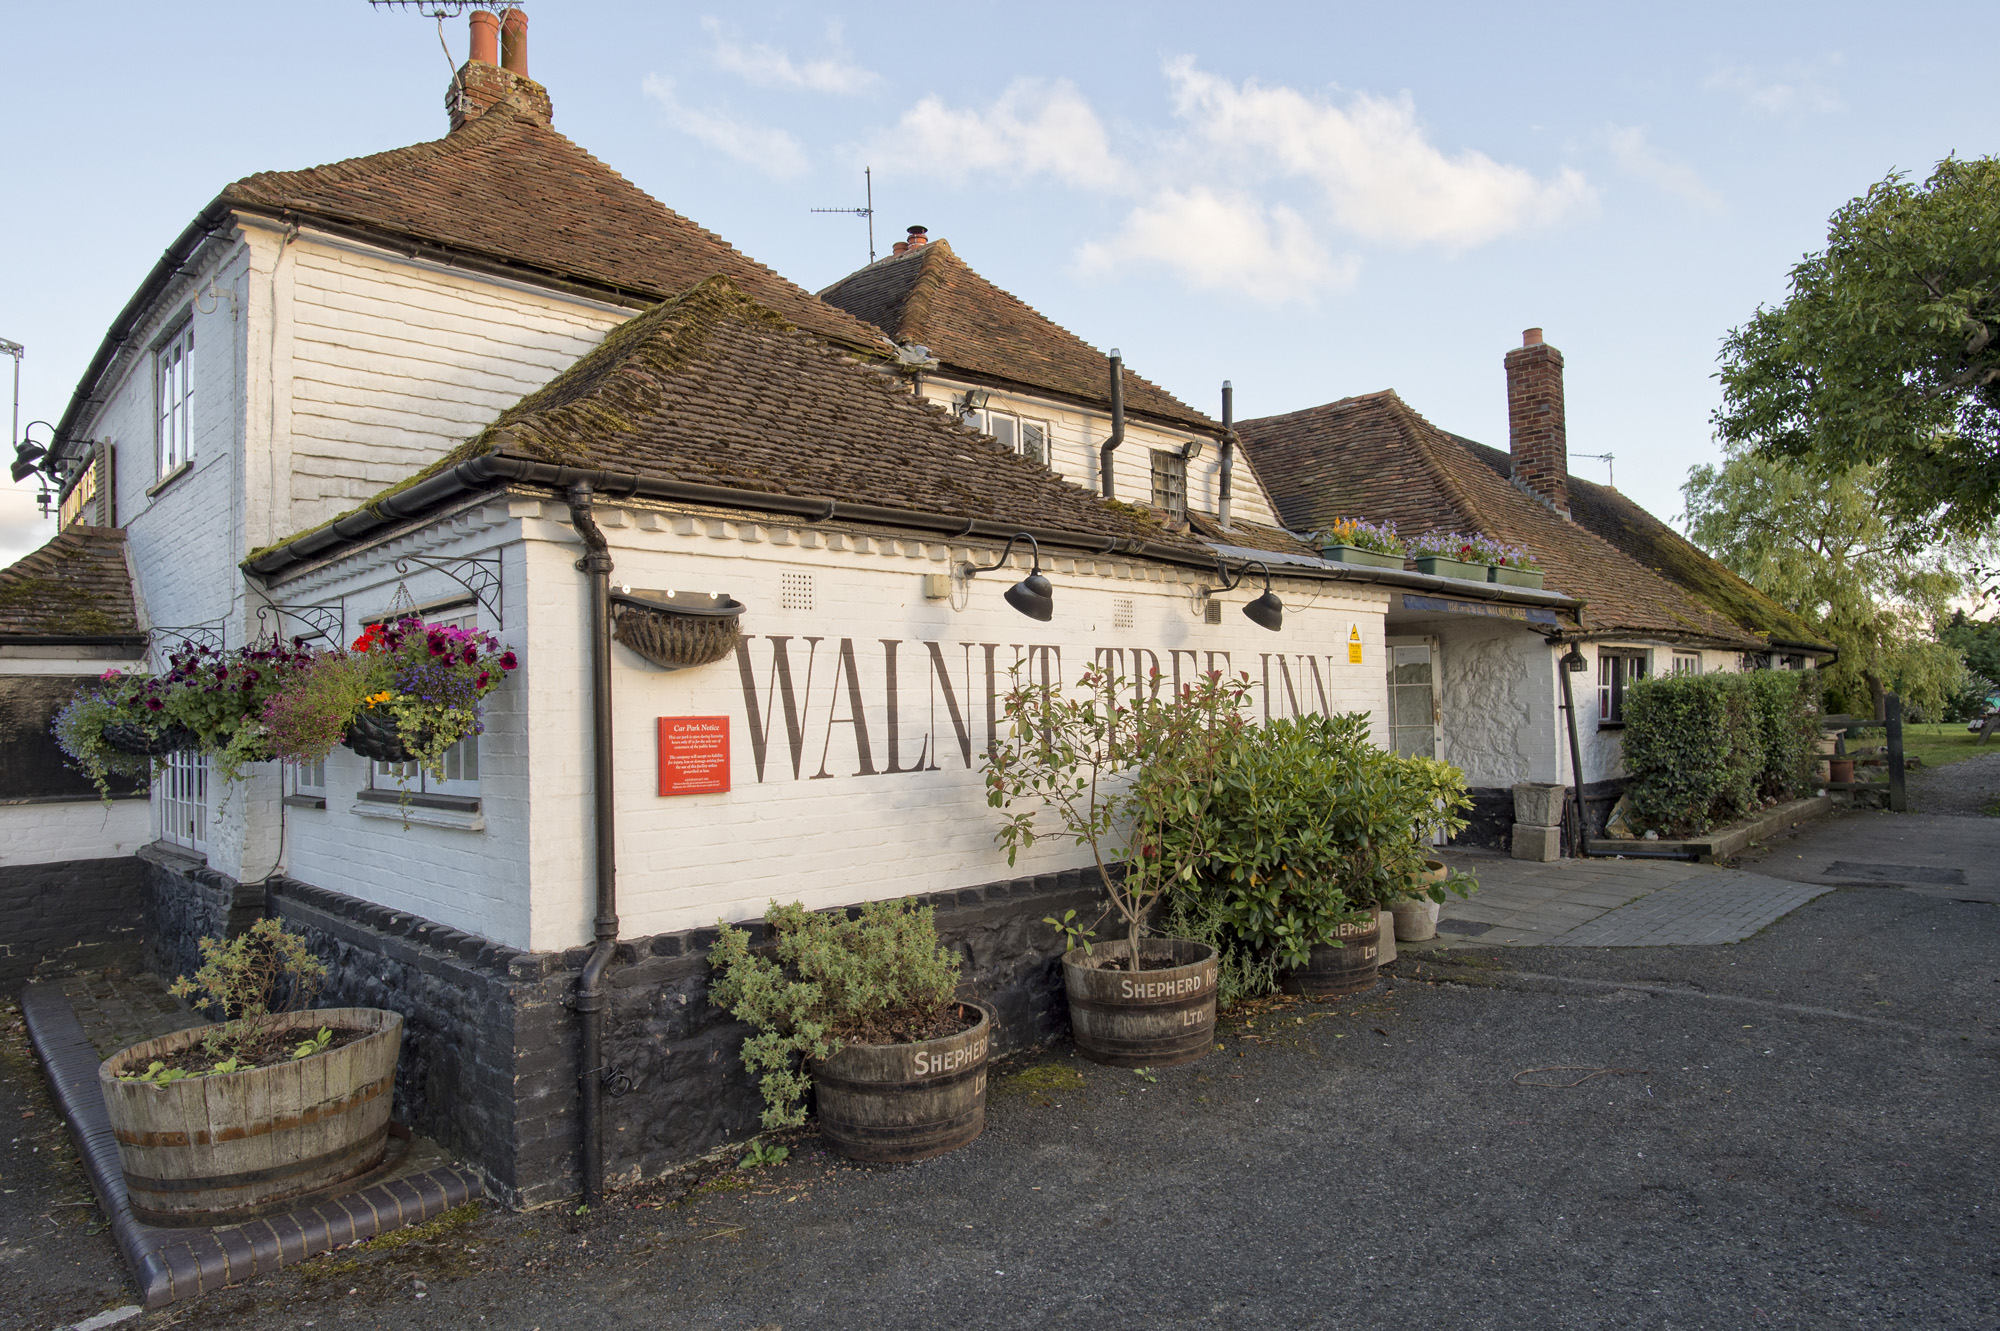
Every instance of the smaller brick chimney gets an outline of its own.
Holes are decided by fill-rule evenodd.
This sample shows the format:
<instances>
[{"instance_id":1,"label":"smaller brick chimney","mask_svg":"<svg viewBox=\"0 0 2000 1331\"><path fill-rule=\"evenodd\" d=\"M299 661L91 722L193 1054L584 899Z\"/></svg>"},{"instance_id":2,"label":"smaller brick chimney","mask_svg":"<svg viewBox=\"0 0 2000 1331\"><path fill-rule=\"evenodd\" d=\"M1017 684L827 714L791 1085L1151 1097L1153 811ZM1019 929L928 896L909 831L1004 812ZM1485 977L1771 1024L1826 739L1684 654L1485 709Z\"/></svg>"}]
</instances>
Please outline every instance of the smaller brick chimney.
<instances>
[{"instance_id":1,"label":"smaller brick chimney","mask_svg":"<svg viewBox=\"0 0 2000 1331\"><path fill-rule=\"evenodd\" d=\"M517 8L508 8L498 15L486 10L474 10L469 14L470 42L468 59L454 77L446 97L451 129L455 131L476 119L502 100L513 98L518 105L545 120L552 118L552 105L546 90L527 75L527 16Z\"/></svg>"},{"instance_id":2,"label":"smaller brick chimney","mask_svg":"<svg viewBox=\"0 0 2000 1331\"><path fill-rule=\"evenodd\" d=\"M1565 517L1569 517L1568 484L1562 354L1544 342L1542 328L1525 329L1522 346L1508 352L1505 358L1509 413L1511 466L1513 481Z\"/></svg>"}]
</instances>

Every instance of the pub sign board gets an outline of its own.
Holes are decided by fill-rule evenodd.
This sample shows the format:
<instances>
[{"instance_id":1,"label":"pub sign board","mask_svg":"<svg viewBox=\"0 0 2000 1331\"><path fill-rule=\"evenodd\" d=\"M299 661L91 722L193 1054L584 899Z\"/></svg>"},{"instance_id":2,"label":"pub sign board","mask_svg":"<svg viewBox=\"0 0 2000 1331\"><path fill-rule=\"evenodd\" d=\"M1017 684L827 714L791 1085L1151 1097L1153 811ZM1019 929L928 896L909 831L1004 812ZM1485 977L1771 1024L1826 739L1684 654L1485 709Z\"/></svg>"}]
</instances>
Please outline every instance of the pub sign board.
<instances>
[{"instance_id":1,"label":"pub sign board","mask_svg":"<svg viewBox=\"0 0 2000 1331\"><path fill-rule=\"evenodd\" d=\"M659 793L660 797L729 792L730 786L729 716L659 717Z\"/></svg>"}]
</instances>

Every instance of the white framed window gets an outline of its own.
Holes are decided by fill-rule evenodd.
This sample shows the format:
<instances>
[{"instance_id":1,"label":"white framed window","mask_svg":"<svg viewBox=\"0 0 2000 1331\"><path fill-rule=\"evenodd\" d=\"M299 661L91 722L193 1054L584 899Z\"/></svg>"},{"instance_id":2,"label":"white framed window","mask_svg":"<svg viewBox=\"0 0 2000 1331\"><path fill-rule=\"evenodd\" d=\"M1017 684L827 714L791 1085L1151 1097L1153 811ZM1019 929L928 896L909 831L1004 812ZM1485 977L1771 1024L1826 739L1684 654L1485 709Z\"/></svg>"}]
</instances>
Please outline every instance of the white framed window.
<instances>
[{"instance_id":1,"label":"white framed window","mask_svg":"<svg viewBox=\"0 0 2000 1331\"><path fill-rule=\"evenodd\" d=\"M192 459L192 417L194 398L192 379L192 319L184 323L159 346L155 353L157 400L156 438L159 476L165 477Z\"/></svg>"},{"instance_id":2,"label":"white framed window","mask_svg":"<svg viewBox=\"0 0 2000 1331\"><path fill-rule=\"evenodd\" d=\"M479 794L479 736L474 733L445 751L441 763L442 779L431 775L417 762L395 763L376 761L370 763L370 790L445 796L476 800ZM454 618L430 621L445 626L472 630L477 628L477 613Z\"/></svg>"},{"instance_id":3,"label":"white framed window","mask_svg":"<svg viewBox=\"0 0 2000 1331\"><path fill-rule=\"evenodd\" d=\"M1599 681L1600 725L1620 725L1624 723L1623 710L1626 691L1631 682L1648 677L1648 654L1641 650L1599 649Z\"/></svg>"},{"instance_id":4,"label":"white framed window","mask_svg":"<svg viewBox=\"0 0 2000 1331\"><path fill-rule=\"evenodd\" d=\"M286 803L324 808L326 799L325 760L306 763L286 763L284 769Z\"/></svg>"},{"instance_id":5,"label":"white framed window","mask_svg":"<svg viewBox=\"0 0 2000 1331\"><path fill-rule=\"evenodd\" d=\"M1184 519L1187 511L1187 465L1185 457L1175 451L1151 450L1151 465L1152 502L1154 506L1164 510L1174 519Z\"/></svg>"},{"instance_id":6,"label":"white framed window","mask_svg":"<svg viewBox=\"0 0 2000 1331\"><path fill-rule=\"evenodd\" d=\"M1678 652L1674 653L1672 670L1675 675L1698 675L1702 673L1702 658L1699 653Z\"/></svg>"},{"instance_id":7,"label":"white framed window","mask_svg":"<svg viewBox=\"0 0 2000 1331\"><path fill-rule=\"evenodd\" d=\"M165 757L159 783L162 840L203 854L207 852L208 758L192 750L181 750Z\"/></svg>"},{"instance_id":8,"label":"white framed window","mask_svg":"<svg viewBox=\"0 0 2000 1331\"><path fill-rule=\"evenodd\" d=\"M1045 467L1051 466L1049 443L1050 435L1048 423L1005 412L987 410L976 414L980 419L980 428L1013 451Z\"/></svg>"}]
</instances>

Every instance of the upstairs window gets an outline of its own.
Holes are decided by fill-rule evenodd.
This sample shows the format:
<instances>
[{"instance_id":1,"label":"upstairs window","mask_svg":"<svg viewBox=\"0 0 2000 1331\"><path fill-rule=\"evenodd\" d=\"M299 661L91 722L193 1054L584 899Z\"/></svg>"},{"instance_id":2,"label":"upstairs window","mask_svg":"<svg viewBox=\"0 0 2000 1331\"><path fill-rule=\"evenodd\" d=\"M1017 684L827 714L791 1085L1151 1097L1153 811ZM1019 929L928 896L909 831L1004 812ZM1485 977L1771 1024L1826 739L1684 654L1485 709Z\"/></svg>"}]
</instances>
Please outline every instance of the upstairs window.
<instances>
[{"instance_id":1,"label":"upstairs window","mask_svg":"<svg viewBox=\"0 0 2000 1331\"><path fill-rule=\"evenodd\" d=\"M980 419L981 428L1011 450L1044 467L1050 466L1049 443L1049 428L1046 422L1027 419L1011 413L989 410L974 414Z\"/></svg>"},{"instance_id":2,"label":"upstairs window","mask_svg":"<svg viewBox=\"0 0 2000 1331\"><path fill-rule=\"evenodd\" d=\"M1602 649L1599 653L1599 683L1600 725L1624 725L1623 709L1627 690L1631 682L1648 677L1648 658L1644 651Z\"/></svg>"},{"instance_id":3,"label":"upstairs window","mask_svg":"<svg viewBox=\"0 0 2000 1331\"><path fill-rule=\"evenodd\" d=\"M1153 450L1151 454L1152 503L1156 507L1164 510L1175 520L1185 520L1187 509L1187 465L1185 457L1176 452Z\"/></svg>"},{"instance_id":4,"label":"upstairs window","mask_svg":"<svg viewBox=\"0 0 2000 1331\"><path fill-rule=\"evenodd\" d=\"M175 331L157 350L155 364L158 409L157 420L158 473L163 478L192 459L192 414L194 395L191 373L192 351L192 325L190 320Z\"/></svg>"}]
</instances>

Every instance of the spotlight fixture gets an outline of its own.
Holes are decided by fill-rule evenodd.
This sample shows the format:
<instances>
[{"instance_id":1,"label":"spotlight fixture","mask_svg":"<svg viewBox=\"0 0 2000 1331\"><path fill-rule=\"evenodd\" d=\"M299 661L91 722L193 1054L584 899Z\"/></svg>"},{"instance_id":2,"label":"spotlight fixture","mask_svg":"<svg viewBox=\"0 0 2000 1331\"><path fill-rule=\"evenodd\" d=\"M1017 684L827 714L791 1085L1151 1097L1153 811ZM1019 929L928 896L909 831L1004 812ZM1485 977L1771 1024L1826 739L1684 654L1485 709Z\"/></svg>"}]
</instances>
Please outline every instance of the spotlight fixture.
<instances>
[{"instance_id":1,"label":"spotlight fixture","mask_svg":"<svg viewBox=\"0 0 2000 1331\"><path fill-rule=\"evenodd\" d=\"M1233 579L1219 557L1216 564L1224 584L1216 590L1223 592L1232 591L1239 585L1244 574L1253 568L1263 571L1264 592L1243 607L1243 612L1254 624L1271 631L1278 631L1281 627L1284 608L1282 602L1272 591L1270 585L1271 576L1269 568L1261 561L1250 561L1242 565Z\"/></svg>"},{"instance_id":2,"label":"spotlight fixture","mask_svg":"<svg viewBox=\"0 0 2000 1331\"><path fill-rule=\"evenodd\" d=\"M1039 547L1034 537L1026 532L1020 532L1012 536L995 564L987 566L963 565L959 571L966 579L983 572L994 571L1006 566L1016 544L1024 540L1029 543L1034 554L1034 564L1029 576L1008 589L1004 594L1005 601L1020 613L1038 621L1047 622L1052 618L1053 610L1052 586L1039 570Z\"/></svg>"},{"instance_id":3,"label":"spotlight fixture","mask_svg":"<svg viewBox=\"0 0 2000 1331\"><path fill-rule=\"evenodd\" d=\"M977 411L984 409L990 398L989 390L975 389L968 389L959 401L958 406L961 419Z\"/></svg>"}]
</instances>

